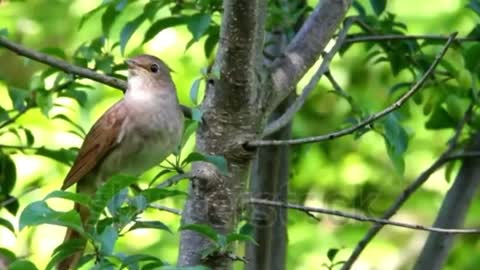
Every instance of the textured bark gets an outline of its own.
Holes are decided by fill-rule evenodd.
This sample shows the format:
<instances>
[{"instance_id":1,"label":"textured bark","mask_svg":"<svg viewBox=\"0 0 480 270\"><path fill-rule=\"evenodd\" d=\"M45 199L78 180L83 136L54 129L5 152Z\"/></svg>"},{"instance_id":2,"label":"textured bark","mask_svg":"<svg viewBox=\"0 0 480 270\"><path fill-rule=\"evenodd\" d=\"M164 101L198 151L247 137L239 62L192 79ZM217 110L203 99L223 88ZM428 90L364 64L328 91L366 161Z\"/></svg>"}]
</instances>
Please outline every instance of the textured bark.
<instances>
[{"instance_id":1,"label":"textured bark","mask_svg":"<svg viewBox=\"0 0 480 270\"><path fill-rule=\"evenodd\" d=\"M225 0L219 48L214 68L220 70L220 78L208 84L204 100L202 104L203 120L197 132L196 143L196 151L212 155L220 155L225 157L228 163L228 174L223 175L211 164L203 162L195 162L192 167L193 174L199 177L192 180L188 199L185 205L182 218L183 224L201 223L213 227L220 233L226 234L235 229L241 209L241 201L249 174L250 164L256 153L244 147L245 143L258 138L262 132L268 115L285 99L307 70L319 56L343 18L351 1L339 0L323 0L317 5L322 7L322 12L318 8L310 16L309 23L303 26L298 38L294 38L286 56L277 61L274 70L281 72L291 72L287 85L283 85L278 89L273 88L287 82L276 79L286 79L281 76L272 76L264 67L262 52L264 37L264 21L266 17L266 0ZM178 264L184 266L202 264L215 269L230 269L231 260L227 254L215 254L202 259L202 252L212 244L209 240L192 231L182 231ZM297 53L293 68L290 56ZM297 68L297 60L303 57L301 68ZM273 261L273 266L285 262ZM285 210L280 210L281 216L285 216ZM286 197L286 189L280 195ZM286 237L283 232L277 237ZM282 93L275 95L274 91Z\"/></svg>"},{"instance_id":2,"label":"textured bark","mask_svg":"<svg viewBox=\"0 0 480 270\"><path fill-rule=\"evenodd\" d=\"M463 226L465 217L474 197L477 193L480 183L480 158L470 158L464 160L454 183L448 192L443 202L433 227L450 228L459 228ZM427 270L443 269L444 264L452 247L456 235L452 234L430 233L415 266L415 270ZM472 144L464 151L480 151L480 133L475 136Z\"/></svg>"},{"instance_id":3,"label":"textured bark","mask_svg":"<svg viewBox=\"0 0 480 270\"><path fill-rule=\"evenodd\" d=\"M205 98L202 105L203 117L203 122L197 131L196 150L207 154L224 156L228 163L228 175L222 175L213 165L202 162L195 163L192 169L195 174L206 180L194 179L191 186L189 198L184 209L183 224L200 223L209 225L221 233L225 234L235 229L240 209L241 196L245 190L245 184L248 177L250 161L254 153L248 151L243 148L243 143L256 137L263 124L263 113L261 109L265 101L258 97L260 83L256 72L262 72L258 61L261 57L265 12L265 1L259 0L255 1L231 0L224 2L224 10L219 50L215 65L220 72L220 78L208 85ZM197 233L190 231L183 231L181 235L179 262L180 266L195 265L201 263L215 269L229 269L231 260L224 254L208 257L202 261L200 253L209 246L210 242Z\"/></svg>"},{"instance_id":4,"label":"textured bark","mask_svg":"<svg viewBox=\"0 0 480 270\"><path fill-rule=\"evenodd\" d=\"M285 269L286 256L287 224L287 211L283 208L274 208L266 206L252 206L251 221L254 226L253 237L258 244L248 243L246 249L246 255L248 262L245 269L252 270L266 270L271 269L280 270ZM253 165L250 186L250 195L256 198L260 198L286 202L288 189L289 169L289 151L288 146L282 146L280 147L264 147L259 150ZM288 139L290 136L290 125L287 126L270 136L271 139ZM276 118L284 112L286 108L290 105L292 98L289 98L275 111L272 118Z\"/></svg>"}]
</instances>

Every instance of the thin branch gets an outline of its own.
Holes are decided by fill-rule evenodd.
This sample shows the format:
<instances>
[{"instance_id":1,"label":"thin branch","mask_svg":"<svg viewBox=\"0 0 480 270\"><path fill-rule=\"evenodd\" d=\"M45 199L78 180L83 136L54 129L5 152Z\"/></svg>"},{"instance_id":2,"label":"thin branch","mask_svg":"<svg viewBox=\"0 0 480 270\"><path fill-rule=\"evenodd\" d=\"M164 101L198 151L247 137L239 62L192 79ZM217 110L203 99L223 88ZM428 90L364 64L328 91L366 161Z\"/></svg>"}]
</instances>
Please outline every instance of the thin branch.
<instances>
[{"instance_id":1,"label":"thin branch","mask_svg":"<svg viewBox=\"0 0 480 270\"><path fill-rule=\"evenodd\" d=\"M0 37L0 45L18 54L45 64L56 68L70 74L74 74L82 77L91 79L98 82L105 84L118 89L125 90L127 86L126 82L120 79L106 75L101 74L91 69L85 68L70 64L67 62L55 57L50 56L22 46L11 41L3 37Z\"/></svg>"},{"instance_id":2,"label":"thin branch","mask_svg":"<svg viewBox=\"0 0 480 270\"><path fill-rule=\"evenodd\" d=\"M315 9L310 15L287 47L284 53L274 61L271 76L274 92L272 98L269 102L268 111L275 109L282 100L288 96L298 82L311 67L322 53L346 14L353 0L324 0L319 1Z\"/></svg>"},{"instance_id":3,"label":"thin branch","mask_svg":"<svg viewBox=\"0 0 480 270\"><path fill-rule=\"evenodd\" d=\"M180 181L184 179L189 179L194 178L194 175L191 173L184 173L182 174L178 174L171 177L161 183L156 186L156 188L163 188L171 186L178 183Z\"/></svg>"},{"instance_id":4,"label":"thin branch","mask_svg":"<svg viewBox=\"0 0 480 270\"><path fill-rule=\"evenodd\" d=\"M346 39L344 43L345 45L354 43L376 41L383 41L406 40L420 40L418 39L424 40L443 41L447 41L449 38L449 36L428 34L418 35L399 35L395 34L387 35L389 34L383 35L365 35L359 34L361 35L349 35ZM474 37L460 37L455 39L455 41L460 42L473 42L480 41L480 38Z\"/></svg>"},{"instance_id":5,"label":"thin branch","mask_svg":"<svg viewBox=\"0 0 480 270\"><path fill-rule=\"evenodd\" d=\"M383 110L362 121L356 125L345 129L324 135L288 140L258 140L249 142L245 145L251 147L279 145L291 145L311 143L325 141L335 139L355 132L355 131L365 127L388 114L398 109L412 96L420 89L439 63L452 43L457 33L453 33L442 49L437 55L435 59L428 69L420 79L402 96L394 103L390 106Z\"/></svg>"},{"instance_id":6,"label":"thin branch","mask_svg":"<svg viewBox=\"0 0 480 270\"><path fill-rule=\"evenodd\" d=\"M342 217L344 218L351 219L363 222L368 222L377 224L388 225L422 231L434 232L450 234L476 234L480 233L480 229L449 229L425 226L416 224L412 224L403 222L393 221L385 219L370 217L349 213L337 210L334 210L317 207L313 207L280 202L261 199L252 198L248 200L248 203L276 207L280 207L290 209L298 210L304 212L312 212Z\"/></svg>"},{"instance_id":7,"label":"thin branch","mask_svg":"<svg viewBox=\"0 0 480 270\"><path fill-rule=\"evenodd\" d=\"M343 28L340 32L335 44L328 53L324 56L321 64L306 86L304 88L301 95L298 97L284 113L284 114L277 119L271 122L265 129L261 137L265 137L272 134L280 129L289 123L293 118L296 112L298 112L305 102L308 96L311 92L317 85L322 76L329 70L329 66L331 61L343 44L343 42L347 35L348 31L353 23L354 18L347 19Z\"/></svg>"},{"instance_id":8,"label":"thin branch","mask_svg":"<svg viewBox=\"0 0 480 270\"><path fill-rule=\"evenodd\" d=\"M155 209L156 210L168 212L173 214L181 216L182 215L182 211L177 209L164 206L160 205L151 205L147 208Z\"/></svg>"},{"instance_id":9,"label":"thin branch","mask_svg":"<svg viewBox=\"0 0 480 270\"><path fill-rule=\"evenodd\" d=\"M3 47L20 55L58 69L63 71L66 73L75 75L95 81L112 87L123 91L124 93L127 88L127 83L123 80L110 76L99 73L94 70L74 65L55 57L30 49L9 40L3 37L0 37L0 47ZM191 118L191 111L188 107L181 105L183 113L186 117Z\"/></svg>"},{"instance_id":10,"label":"thin branch","mask_svg":"<svg viewBox=\"0 0 480 270\"><path fill-rule=\"evenodd\" d=\"M383 219L388 219L392 217L409 198L411 195L427 181L429 177L446 163L454 159L459 159L473 157L473 153L468 153L454 154L453 152L457 146L461 134L465 124L470 119L473 109L473 105L470 105L466 111L463 118L459 123L451 140L448 147L433 164L418 176L412 183L407 186L396 200L382 216ZM358 243L354 250L346 262L342 266L341 270L347 270L351 268L353 264L363 251L368 244L383 227L381 224L376 224L371 228L370 228L363 238Z\"/></svg>"},{"instance_id":11,"label":"thin branch","mask_svg":"<svg viewBox=\"0 0 480 270\"><path fill-rule=\"evenodd\" d=\"M20 117L26 113L30 107L31 106L26 106L23 108L16 114L12 117L8 119L4 122L0 124L0 129L1 129L13 123Z\"/></svg>"}]
</instances>

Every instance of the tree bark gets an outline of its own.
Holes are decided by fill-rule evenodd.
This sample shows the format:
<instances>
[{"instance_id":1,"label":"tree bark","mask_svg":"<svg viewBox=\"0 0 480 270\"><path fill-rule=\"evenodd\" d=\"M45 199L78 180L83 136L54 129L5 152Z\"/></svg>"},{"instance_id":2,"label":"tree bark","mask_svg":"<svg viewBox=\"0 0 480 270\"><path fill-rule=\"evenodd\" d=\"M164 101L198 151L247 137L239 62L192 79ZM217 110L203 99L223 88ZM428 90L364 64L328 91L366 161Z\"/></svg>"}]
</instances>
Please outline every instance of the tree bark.
<instances>
[{"instance_id":1,"label":"tree bark","mask_svg":"<svg viewBox=\"0 0 480 270\"><path fill-rule=\"evenodd\" d=\"M469 158L464 160L454 183L448 192L443 202L439 213L433 226L444 228L458 228L463 226L465 217L474 197L477 193L480 183L480 158ZM414 268L416 270L429 270L442 269L445 262L452 247L456 235L452 234L430 233ZM466 147L465 151L480 151L480 133L476 133L470 146Z\"/></svg>"},{"instance_id":2,"label":"tree bark","mask_svg":"<svg viewBox=\"0 0 480 270\"><path fill-rule=\"evenodd\" d=\"M202 177L192 180L188 199L184 208L182 223L189 224L195 223L205 224L215 228L218 233L226 234L234 230L237 224L241 200L241 196L245 190L245 183L248 178L250 161L255 154L242 147L244 142L254 139L262 126L264 114L262 110L264 99L259 96L260 83L256 74L261 71L262 66L258 59L262 59L263 34L266 4L264 0L249 1L241 0L225 0L219 49L216 60L215 66L220 72L220 78L207 86L206 95L201 107L203 114L202 123L197 131L196 144L196 151L211 155L219 155L225 157L228 163L228 173L224 175L217 170L212 164L201 162L194 163L192 167L194 174ZM228 269L231 263L228 254L219 254L202 259L202 251L209 247L210 242L196 232L190 231L182 231L178 264L184 266L203 264L214 269Z\"/></svg>"}]
</instances>

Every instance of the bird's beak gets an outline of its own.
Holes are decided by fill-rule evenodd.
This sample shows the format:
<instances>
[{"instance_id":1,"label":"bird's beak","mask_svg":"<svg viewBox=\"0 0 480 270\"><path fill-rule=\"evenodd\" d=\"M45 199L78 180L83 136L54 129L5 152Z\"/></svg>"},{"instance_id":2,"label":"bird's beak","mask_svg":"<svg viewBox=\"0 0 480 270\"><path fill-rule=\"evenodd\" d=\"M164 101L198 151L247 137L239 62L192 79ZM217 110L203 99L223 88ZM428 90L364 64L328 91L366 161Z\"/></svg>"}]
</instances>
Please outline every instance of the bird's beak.
<instances>
[{"instance_id":1,"label":"bird's beak","mask_svg":"<svg viewBox=\"0 0 480 270\"><path fill-rule=\"evenodd\" d=\"M125 62L130 69L134 69L140 67L140 65L135 61L131 59L127 59L126 61L125 59Z\"/></svg>"}]
</instances>

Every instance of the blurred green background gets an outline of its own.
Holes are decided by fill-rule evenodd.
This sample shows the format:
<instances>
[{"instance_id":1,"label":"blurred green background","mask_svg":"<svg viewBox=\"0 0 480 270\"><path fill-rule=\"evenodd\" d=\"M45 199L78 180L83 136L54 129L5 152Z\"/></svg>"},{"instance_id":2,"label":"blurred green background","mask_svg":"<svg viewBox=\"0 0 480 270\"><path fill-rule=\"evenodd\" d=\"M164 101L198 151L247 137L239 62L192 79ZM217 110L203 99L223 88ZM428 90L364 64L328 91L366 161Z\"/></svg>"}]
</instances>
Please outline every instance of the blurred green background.
<instances>
[{"instance_id":1,"label":"blurred green background","mask_svg":"<svg viewBox=\"0 0 480 270\"><path fill-rule=\"evenodd\" d=\"M370 132L357 141L351 135L334 141L292 148L292 177L289 185L291 202L347 210L360 214L379 216L401 192L403 188L431 164L445 148L452 131L432 131L423 128L427 118L420 107L411 102L403 111L408 116L402 123L410 136L404 176L397 173L387 154L383 140L379 134ZM68 57L83 43L102 35L101 13L96 14L79 29L81 17L98 6L102 1L30 0L26 1L0 1L0 28L7 28L9 38L33 49L61 48ZM319 265L328 261L326 254L330 248L341 248L337 260L345 259L370 225L325 216L318 222L301 213L289 212L288 251L288 269L319 269ZM39 109L30 110L18 120L18 124L30 129L35 134L35 145L55 149L81 146L81 138L70 133L71 125L61 120L50 118L57 114L66 114L87 131L104 111L122 96L120 91L86 80L81 80L95 88L85 91L87 98L84 107L69 98L56 98L48 119ZM173 78L177 86L181 103L190 107L189 91L192 82L201 75L199 71L211 62L203 54L203 39L186 50L186 45L191 37L185 26L166 29L142 46L143 34L150 24L144 23L129 41L124 57L116 49L111 51L117 64L127 57L144 52L158 56L168 63L174 71ZM335 57L332 66L332 73L360 107L372 113L389 105L394 98L388 94L389 87L410 77L405 72L393 77L388 63L373 63L366 58L368 51L364 44L357 44L344 55ZM465 36L479 20L477 15L465 7L468 1L446 0L389 0L386 11L396 14L399 21L406 24L410 34L447 34L459 30L459 36ZM355 269L408 269L415 260L427 234L423 232L387 227L372 242L355 265ZM293 123L293 138L326 133L348 125L345 120L351 111L347 102L330 93L331 85L323 79ZM17 183L12 193L20 197L20 210L32 201L43 199L46 194L60 187L69 167L44 157L19 153L12 156L17 166ZM44 225L33 229L27 228L15 234L0 226L0 246L8 249L35 262L40 269L46 265L54 248L63 240L64 229L56 226ZM405 222L430 225L449 186L443 169L435 173L422 189L415 194L394 218ZM45 66L0 48L0 107L12 109L7 87L29 88L33 76L43 71ZM154 230L136 230L122 237L116 249L131 253L139 252L156 254L168 262L175 263L178 247L178 233L171 234ZM478 236L467 235L458 237L446 269L471 269L480 264L480 257L471 255L480 252ZM121 27L138 15L145 1L140 1L129 6L129 12L122 12L110 30L110 40L118 40ZM160 219L175 230L179 225L179 217L166 212L148 211L146 215ZM467 218L466 227L480 227L480 201L475 200ZM19 141L13 134L0 135L0 144L19 145ZM61 200L50 200L49 204L56 210L66 210L72 207ZM183 199L168 199L165 205L182 209ZM156 167L142 177L146 184L160 169ZM18 225L17 218L2 210L0 215ZM189 153L195 144L191 140L184 151ZM300 84L305 84L311 71ZM47 84L54 81L54 77L47 79ZM158 12L156 18L162 17L163 12ZM308 1L311 6L318 1ZM179 188L186 189L184 182Z\"/></svg>"}]
</instances>

